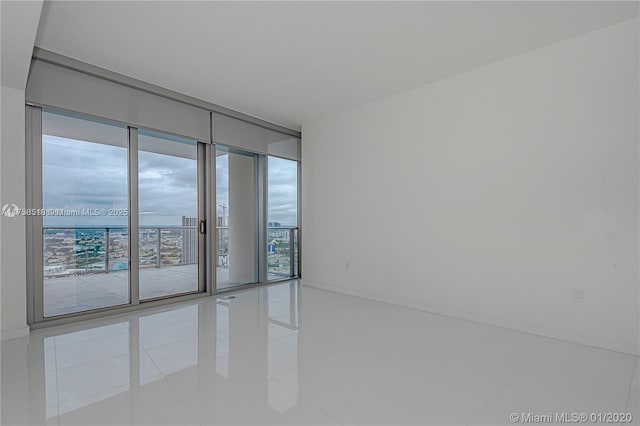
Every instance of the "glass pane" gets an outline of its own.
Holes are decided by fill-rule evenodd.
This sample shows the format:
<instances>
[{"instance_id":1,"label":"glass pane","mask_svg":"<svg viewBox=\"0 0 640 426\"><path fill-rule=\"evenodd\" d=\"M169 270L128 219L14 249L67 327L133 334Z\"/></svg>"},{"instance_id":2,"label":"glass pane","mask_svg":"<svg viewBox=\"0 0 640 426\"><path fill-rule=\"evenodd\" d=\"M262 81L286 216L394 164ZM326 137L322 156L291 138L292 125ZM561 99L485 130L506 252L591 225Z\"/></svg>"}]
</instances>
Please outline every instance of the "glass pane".
<instances>
[{"instance_id":1,"label":"glass pane","mask_svg":"<svg viewBox=\"0 0 640 426\"><path fill-rule=\"evenodd\" d=\"M216 150L216 201L218 244L217 251L217 288L221 289L258 282L257 250L257 157L252 154L231 150L218 146Z\"/></svg>"},{"instance_id":2,"label":"glass pane","mask_svg":"<svg viewBox=\"0 0 640 426\"><path fill-rule=\"evenodd\" d=\"M298 162L274 157L268 157L268 221L267 244L267 271L269 280L274 280L294 277L298 277L298 233L297 224Z\"/></svg>"},{"instance_id":3,"label":"glass pane","mask_svg":"<svg viewBox=\"0 0 640 426\"><path fill-rule=\"evenodd\" d=\"M43 205L46 214L43 218L44 316L48 317L129 303L128 254L129 238L128 221L128 136L126 128L51 112L42 112L42 151Z\"/></svg>"},{"instance_id":4,"label":"glass pane","mask_svg":"<svg viewBox=\"0 0 640 426\"><path fill-rule=\"evenodd\" d=\"M139 151L138 155L139 173L139 253L140 269L139 276L141 300L198 291L198 238L197 141L179 138L140 129L138 139Z\"/></svg>"}]
</instances>

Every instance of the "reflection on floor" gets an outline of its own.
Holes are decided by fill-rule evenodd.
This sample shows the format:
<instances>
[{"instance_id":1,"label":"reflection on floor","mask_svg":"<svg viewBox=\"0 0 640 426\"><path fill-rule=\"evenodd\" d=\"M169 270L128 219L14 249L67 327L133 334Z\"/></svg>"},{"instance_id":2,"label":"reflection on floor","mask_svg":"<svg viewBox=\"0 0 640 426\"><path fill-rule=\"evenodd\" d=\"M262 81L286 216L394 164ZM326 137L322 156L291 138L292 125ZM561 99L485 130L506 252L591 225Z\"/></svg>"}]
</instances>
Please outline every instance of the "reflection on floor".
<instances>
[{"instance_id":1,"label":"reflection on floor","mask_svg":"<svg viewBox=\"0 0 640 426\"><path fill-rule=\"evenodd\" d=\"M632 412L637 425L639 392L638 357L535 336L324 291L291 282L237 292L234 299L210 298L116 317L33 331L31 336L2 342L2 424L39 424L80 425L107 424L510 424L509 413L592 412Z\"/></svg>"}]
</instances>

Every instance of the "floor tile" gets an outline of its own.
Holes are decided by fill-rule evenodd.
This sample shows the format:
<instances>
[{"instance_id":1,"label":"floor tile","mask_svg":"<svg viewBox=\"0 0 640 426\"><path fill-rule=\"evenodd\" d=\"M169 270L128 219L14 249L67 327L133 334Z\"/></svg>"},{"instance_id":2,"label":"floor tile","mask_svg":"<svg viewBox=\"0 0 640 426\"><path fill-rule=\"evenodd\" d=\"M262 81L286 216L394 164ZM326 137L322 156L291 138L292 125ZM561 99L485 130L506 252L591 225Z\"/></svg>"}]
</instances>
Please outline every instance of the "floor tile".
<instances>
[{"instance_id":1,"label":"floor tile","mask_svg":"<svg viewBox=\"0 0 640 426\"><path fill-rule=\"evenodd\" d=\"M525 413L543 414L552 413L589 413L624 412L629 391L629 387L635 364L635 357L611 351L566 342L556 341L551 344L526 367L509 386L504 389L474 420L472 424L509 424L509 414L516 413L521 415Z\"/></svg>"},{"instance_id":2,"label":"floor tile","mask_svg":"<svg viewBox=\"0 0 640 426\"><path fill-rule=\"evenodd\" d=\"M162 379L133 389L124 390L109 397L78 408L60 416L60 425L197 425L198 423L185 405L166 381Z\"/></svg>"},{"instance_id":3,"label":"floor tile","mask_svg":"<svg viewBox=\"0 0 640 426\"><path fill-rule=\"evenodd\" d=\"M546 413L550 411L630 411L638 420L639 374L638 357L541 337L330 292L290 282L235 292L232 299L214 297L32 332L29 337L1 342L1 380L2 424L73 425L307 424L311 425L364 424L509 424L510 412ZM154 285L162 287L182 273L166 269ZM92 277L97 288L108 290L107 274ZM74 287L62 288L72 296Z\"/></svg>"}]
</instances>

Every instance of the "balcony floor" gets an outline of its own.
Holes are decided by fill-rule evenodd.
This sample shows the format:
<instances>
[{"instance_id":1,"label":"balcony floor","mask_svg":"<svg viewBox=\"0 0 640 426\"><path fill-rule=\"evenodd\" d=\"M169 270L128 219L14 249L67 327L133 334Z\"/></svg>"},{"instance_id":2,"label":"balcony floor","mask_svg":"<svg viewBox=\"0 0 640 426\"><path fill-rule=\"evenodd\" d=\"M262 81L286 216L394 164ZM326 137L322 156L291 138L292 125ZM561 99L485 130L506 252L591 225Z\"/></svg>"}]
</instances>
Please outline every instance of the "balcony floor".
<instances>
[{"instance_id":1,"label":"balcony floor","mask_svg":"<svg viewBox=\"0 0 640 426\"><path fill-rule=\"evenodd\" d=\"M120 305L129 303L128 270L114 272L82 275L56 278L49 278L44 280L44 316L49 317L69 313ZM198 286L197 279L197 265L181 265L179 266L168 266L160 268L144 268L140 270L140 296L141 300L196 291Z\"/></svg>"},{"instance_id":2,"label":"balcony floor","mask_svg":"<svg viewBox=\"0 0 640 426\"><path fill-rule=\"evenodd\" d=\"M44 278L44 317L51 317L59 315L127 304L129 299L128 270L121 271L54 278ZM192 292L197 291L197 265L182 265L178 266L167 266L160 268L149 267L140 269L140 296L142 300ZM228 269L218 267L217 272L218 289L224 289L234 287L240 284L228 282ZM270 274L268 279L273 280L282 277Z\"/></svg>"}]
</instances>

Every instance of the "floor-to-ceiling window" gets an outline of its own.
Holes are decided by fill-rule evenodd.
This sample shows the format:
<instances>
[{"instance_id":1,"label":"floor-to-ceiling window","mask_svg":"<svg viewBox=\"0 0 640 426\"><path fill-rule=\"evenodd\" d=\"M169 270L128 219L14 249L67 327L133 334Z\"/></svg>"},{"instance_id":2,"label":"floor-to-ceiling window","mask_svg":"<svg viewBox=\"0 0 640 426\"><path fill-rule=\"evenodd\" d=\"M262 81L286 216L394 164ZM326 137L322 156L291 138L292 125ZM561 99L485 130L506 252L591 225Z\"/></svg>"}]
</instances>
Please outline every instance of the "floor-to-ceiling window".
<instances>
[{"instance_id":1,"label":"floor-to-ceiling window","mask_svg":"<svg viewBox=\"0 0 640 426\"><path fill-rule=\"evenodd\" d=\"M43 316L48 317L126 304L130 302L128 267L129 262L128 181L128 145L127 128L93 120L81 119L64 114L42 112L42 236Z\"/></svg>"},{"instance_id":2,"label":"floor-to-ceiling window","mask_svg":"<svg viewBox=\"0 0 640 426\"><path fill-rule=\"evenodd\" d=\"M26 215L28 324L59 323L79 318L97 317L108 311L127 311L142 303L153 305L168 303L160 299L197 297L199 293L217 293L242 286L300 277L299 184L300 134L294 131L240 114L221 114L147 89L141 90L101 76L100 69L90 74L36 59L28 82L26 120L27 193L24 207L11 204L9 213Z\"/></svg>"},{"instance_id":3,"label":"floor-to-ceiling window","mask_svg":"<svg viewBox=\"0 0 640 426\"><path fill-rule=\"evenodd\" d=\"M259 282L258 241L258 186L257 155L220 146L216 146L216 205L217 249L216 258L217 280L217 289L224 289L242 285Z\"/></svg>"},{"instance_id":4,"label":"floor-to-ceiling window","mask_svg":"<svg viewBox=\"0 0 640 426\"><path fill-rule=\"evenodd\" d=\"M37 116L33 130L38 131L29 141L33 164L38 169L39 183L35 182L31 193L38 208L31 209L29 229L39 241L30 246L34 252L32 264L38 272L31 275L30 282L32 322L69 315L132 304L184 294L205 291L206 275L204 258L205 236L206 145L195 140L54 110L30 109L30 116Z\"/></svg>"},{"instance_id":5,"label":"floor-to-ceiling window","mask_svg":"<svg viewBox=\"0 0 640 426\"><path fill-rule=\"evenodd\" d=\"M34 206L41 206L41 212L30 218L28 229L34 236L29 239L34 256L30 288L31 323L98 310L138 304L191 293L224 291L245 285L299 277L299 161L258 153L148 129L56 110L31 107L27 110L32 124L28 155L37 171L30 195Z\"/></svg>"},{"instance_id":6,"label":"floor-to-ceiling window","mask_svg":"<svg viewBox=\"0 0 640 426\"><path fill-rule=\"evenodd\" d=\"M267 156L267 173L268 177L267 192L267 271L269 280L275 280L295 277L299 275L298 253L299 249L298 216L298 162L277 157Z\"/></svg>"},{"instance_id":7,"label":"floor-to-ceiling window","mask_svg":"<svg viewBox=\"0 0 640 426\"><path fill-rule=\"evenodd\" d=\"M173 295L198 291L199 236L198 191L198 145L197 141L144 130L140 130L138 138L139 224L139 266L140 300L144 300Z\"/></svg>"}]
</instances>

